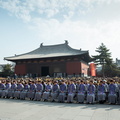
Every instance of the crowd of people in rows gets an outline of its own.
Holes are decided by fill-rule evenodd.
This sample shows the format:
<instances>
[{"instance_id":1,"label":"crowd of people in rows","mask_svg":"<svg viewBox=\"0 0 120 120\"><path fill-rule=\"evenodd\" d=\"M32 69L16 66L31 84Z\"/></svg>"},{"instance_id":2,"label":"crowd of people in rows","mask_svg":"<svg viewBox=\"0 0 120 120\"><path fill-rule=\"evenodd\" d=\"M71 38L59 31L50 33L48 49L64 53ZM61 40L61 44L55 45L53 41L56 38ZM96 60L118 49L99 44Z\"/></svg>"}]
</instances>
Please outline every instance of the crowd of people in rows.
<instances>
[{"instance_id":1,"label":"crowd of people in rows","mask_svg":"<svg viewBox=\"0 0 120 120\"><path fill-rule=\"evenodd\" d=\"M31 79L28 78L24 79L4 79L0 80L0 98L13 99L18 99L25 100L25 99L37 101L46 101L57 102L76 103L80 103L80 104L84 103L91 104L98 103L102 104L106 103L113 104L120 104L120 80L116 80L112 78L103 79L101 78L97 78L87 79L83 78L75 79L70 78L72 79L65 78L67 79L61 79L57 80L53 78L45 79L41 78L37 79Z\"/></svg>"}]
</instances>

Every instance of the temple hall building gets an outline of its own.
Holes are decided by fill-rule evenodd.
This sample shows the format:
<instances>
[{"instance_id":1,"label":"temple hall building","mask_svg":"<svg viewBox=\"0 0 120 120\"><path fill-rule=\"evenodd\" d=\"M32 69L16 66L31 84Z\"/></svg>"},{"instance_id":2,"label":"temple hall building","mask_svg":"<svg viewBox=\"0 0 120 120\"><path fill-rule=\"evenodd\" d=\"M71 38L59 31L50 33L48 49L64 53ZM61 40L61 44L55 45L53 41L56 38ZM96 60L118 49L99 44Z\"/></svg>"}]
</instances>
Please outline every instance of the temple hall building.
<instances>
[{"instance_id":1,"label":"temple hall building","mask_svg":"<svg viewBox=\"0 0 120 120\"><path fill-rule=\"evenodd\" d=\"M50 45L43 45L43 43L41 43L40 47L30 52L24 54L12 56L13 57L6 57L3 59L16 63L15 68L15 74L19 75L17 76L22 76L27 75L33 77L40 77L50 75L48 76L54 77L58 77L63 76L61 77L76 76L88 76L88 72L89 66L88 64L90 60L89 52L88 51L84 51L80 49L75 49L71 48L68 44L68 40L67 42L66 40L64 44Z\"/></svg>"}]
</instances>

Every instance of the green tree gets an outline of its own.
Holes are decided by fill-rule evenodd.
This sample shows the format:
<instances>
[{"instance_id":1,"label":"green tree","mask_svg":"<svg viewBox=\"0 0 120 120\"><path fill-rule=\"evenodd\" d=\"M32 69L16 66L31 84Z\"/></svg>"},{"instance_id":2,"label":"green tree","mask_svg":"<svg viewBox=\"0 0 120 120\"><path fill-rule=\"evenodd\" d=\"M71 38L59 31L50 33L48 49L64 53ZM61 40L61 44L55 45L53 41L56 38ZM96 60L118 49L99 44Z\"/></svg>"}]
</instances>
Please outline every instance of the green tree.
<instances>
[{"instance_id":1,"label":"green tree","mask_svg":"<svg viewBox=\"0 0 120 120\"><path fill-rule=\"evenodd\" d=\"M14 72L12 70L12 65L11 64L7 64L3 66L2 74L4 77L11 76Z\"/></svg>"},{"instance_id":2,"label":"green tree","mask_svg":"<svg viewBox=\"0 0 120 120\"><path fill-rule=\"evenodd\" d=\"M110 66L112 63L111 52L109 52L109 50L102 42L101 44L98 48L97 47L95 51L99 54L98 55L92 56L92 61L93 61L98 65L102 65L102 72L104 78L104 74L105 70L104 72L105 65L106 65Z\"/></svg>"},{"instance_id":3,"label":"green tree","mask_svg":"<svg viewBox=\"0 0 120 120\"><path fill-rule=\"evenodd\" d=\"M100 64L98 65L103 65L103 63L109 64L108 65L112 63L111 53L110 53L108 48L107 50L107 48L102 42L101 44L98 48L97 47L95 51L99 54L98 55L92 56L92 60L96 62L94 63Z\"/></svg>"},{"instance_id":4,"label":"green tree","mask_svg":"<svg viewBox=\"0 0 120 120\"><path fill-rule=\"evenodd\" d=\"M105 68L105 76L111 77L120 76L120 70L117 66L116 64L112 63L111 65L107 65L106 63Z\"/></svg>"}]
</instances>

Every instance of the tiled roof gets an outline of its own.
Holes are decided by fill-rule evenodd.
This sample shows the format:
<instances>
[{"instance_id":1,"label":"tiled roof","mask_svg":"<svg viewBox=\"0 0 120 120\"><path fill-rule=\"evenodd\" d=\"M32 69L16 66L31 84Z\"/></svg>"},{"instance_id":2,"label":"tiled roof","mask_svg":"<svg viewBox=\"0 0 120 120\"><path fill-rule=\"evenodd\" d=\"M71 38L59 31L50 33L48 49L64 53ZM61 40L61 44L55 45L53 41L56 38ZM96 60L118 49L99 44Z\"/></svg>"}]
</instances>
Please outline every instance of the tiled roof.
<instances>
[{"instance_id":1,"label":"tiled roof","mask_svg":"<svg viewBox=\"0 0 120 120\"><path fill-rule=\"evenodd\" d=\"M30 52L24 54L12 56L13 57L6 57L3 59L7 60L12 61L18 60L29 59L44 58L54 57L67 56L81 55L89 52L87 51L83 51L71 48L68 44L67 40L64 44L52 45L47 46L43 46L43 44L40 45L40 47Z\"/></svg>"}]
</instances>

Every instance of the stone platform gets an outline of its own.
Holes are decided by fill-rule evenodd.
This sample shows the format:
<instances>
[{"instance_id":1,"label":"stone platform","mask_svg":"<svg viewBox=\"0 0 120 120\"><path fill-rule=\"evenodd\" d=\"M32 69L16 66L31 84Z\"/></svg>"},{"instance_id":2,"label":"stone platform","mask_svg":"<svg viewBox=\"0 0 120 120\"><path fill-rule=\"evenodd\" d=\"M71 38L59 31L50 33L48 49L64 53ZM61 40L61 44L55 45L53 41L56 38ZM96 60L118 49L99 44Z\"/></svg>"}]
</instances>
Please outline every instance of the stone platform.
<instances>
[{"instance_id":1,"label":"stone platform","mask_svg":"<svg viewBox=\"0 0 120 120\"><path fill-rule=\"evenodd\" d=\"M45 102L35 101L23 100L5 99L0 99L0 120L120 120L120 105L108 105L94 104L94 105L78 104L59 103Z\"/></svg>"}]
</instances>

